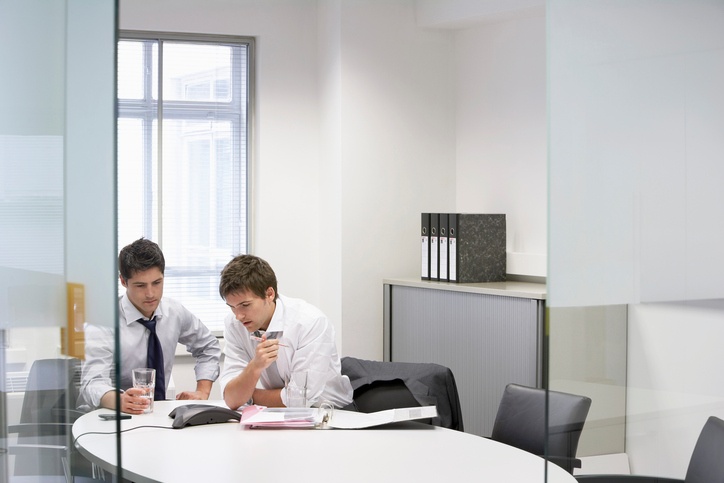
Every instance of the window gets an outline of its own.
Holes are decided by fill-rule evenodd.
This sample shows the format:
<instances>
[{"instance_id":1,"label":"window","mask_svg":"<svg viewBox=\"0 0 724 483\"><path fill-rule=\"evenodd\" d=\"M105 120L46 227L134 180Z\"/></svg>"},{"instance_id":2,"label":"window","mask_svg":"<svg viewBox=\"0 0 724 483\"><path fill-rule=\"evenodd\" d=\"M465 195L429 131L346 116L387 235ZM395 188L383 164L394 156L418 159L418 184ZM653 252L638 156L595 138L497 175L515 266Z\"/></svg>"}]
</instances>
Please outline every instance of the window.
<instances>
[{"instance_id":1,"label":"window","mask_svg":"<svg viewBox=\"0 0 724 483\"><path fill-rule=\"evenodd\" d=\"M247 252L248 224L249 108L251 96L251 61L253 57L253 40L246 38L166 35L126 32L121 34L118 46L118 224L119 248L143 236L160 244L166 259L165 295L178 300L194 313L212 330L221 331L228 310L218 296L219 272L234 255Z\"/></svg>"}]
</instances>

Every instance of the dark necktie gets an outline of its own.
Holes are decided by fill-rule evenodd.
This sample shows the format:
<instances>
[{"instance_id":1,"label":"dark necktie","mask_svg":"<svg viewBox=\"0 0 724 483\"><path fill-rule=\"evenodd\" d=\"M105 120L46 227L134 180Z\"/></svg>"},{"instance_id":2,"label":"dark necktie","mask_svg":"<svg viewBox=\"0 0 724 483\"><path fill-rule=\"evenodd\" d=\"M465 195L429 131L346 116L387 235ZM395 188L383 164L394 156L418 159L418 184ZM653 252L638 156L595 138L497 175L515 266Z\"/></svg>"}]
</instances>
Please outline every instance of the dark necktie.
<instances>
[{"instance_id":1,"label":"dark necktie","mask_svg":"<svg viewBox=\"0 0 724 483\"><path fill-rule=\"evenodd\" d=\"M155 384L154 401L165 400L165 379L163 353L160 341L156 332L156 316L150 320L138 319L138 322L145 326L150 332L148 341L147 354L147 367L152 368L156 370Z\"/></svg>"}]
</instances>

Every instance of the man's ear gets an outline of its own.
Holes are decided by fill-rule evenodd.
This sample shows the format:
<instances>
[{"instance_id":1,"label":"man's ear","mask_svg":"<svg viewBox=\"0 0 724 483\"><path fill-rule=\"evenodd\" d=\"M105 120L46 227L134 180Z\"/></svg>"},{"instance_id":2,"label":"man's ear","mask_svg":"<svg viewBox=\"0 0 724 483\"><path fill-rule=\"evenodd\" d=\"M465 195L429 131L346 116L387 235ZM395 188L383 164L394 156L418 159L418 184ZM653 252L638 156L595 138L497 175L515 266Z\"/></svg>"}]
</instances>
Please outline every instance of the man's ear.
<instances>
[{"instance_id":1,"label":"man's ear","mask_svg":"<svg viewBox=\"0 0 724 483\"><path fill-rule=\"evenodd\" d=\"M266 290L266 294L267 298L271 298L271 300L274 300L275 298L275 292L273 288L272 287L268 287Z\"/></svg>"},{"instance_id":2,"label":"man's ear","mask_svg":"<svg viewBox=\"0 0 724 483\"><path fill-rule=\"evenodd\" d=\"M127 288L127 283L126 281L122 275L119 275L119 278L122 286L126 288Z\"/></svg>"}]
</instances>

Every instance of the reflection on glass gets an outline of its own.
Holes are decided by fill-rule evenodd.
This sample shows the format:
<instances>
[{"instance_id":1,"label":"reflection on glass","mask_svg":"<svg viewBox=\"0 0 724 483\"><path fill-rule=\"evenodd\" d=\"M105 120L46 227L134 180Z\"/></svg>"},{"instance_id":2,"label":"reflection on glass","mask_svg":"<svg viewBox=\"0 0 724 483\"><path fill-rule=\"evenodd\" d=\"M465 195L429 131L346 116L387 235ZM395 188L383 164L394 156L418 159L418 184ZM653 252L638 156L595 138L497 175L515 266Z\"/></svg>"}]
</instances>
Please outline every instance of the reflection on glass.
<instances>
[{"instance_id":1,"label":"reflection on glass","mask_svg":"<svg viewBox=\"0 0 724 483\"><path fill-rule=\"evenodd\" d=\"M722 189L724 174L722 132L724 128L724 29L724 3L705 0L677 1L637 0L626 2L554 0L547 3L549 96L549 232L550 386L571 385L594 399L580 446L599 472L621 472L683 479L697 438L709 416L724 417L724 379L716 368L723 364L719 346L724 334L724 244ZM621 308L625 309L621 318L613 315Z\"/></svg>"},{"instance_id":2,"label":"reflection on glass","mask_svg":"<svg viewBox=\"0 0 724 483\"><path fill-rule=\"evenodd\" d=\"M71 425L81 414L76 408L83 354L83 329L85 320L95 318L112 327L115 321L114 291L115 179L113 172L115 119L113 113L115 3L26 0L19 2L0 2L0 51L4 71L15 75L0 75L0 105L11 108L0 109L0 481L72 481L74 476L92 477L93 467L72 445ZM23 100L22 110L15 109L7 103L7 96ZM17 42L32 32L33 42Z\"/></svg>"},{"instance_id":3,"label":"reflection on glass","mask_svg":"<svg viewBox=\"0 0 724 483\"><path fill-rule=\"evenodd\" d=\"M0 186L0 215L2 222L2 235L0 239L0 266L60 275L64 274L64 244L63 219L64 215L63 194L63 160L64 140L62 136L52 135L37 135L29 136L0 134L0 170L3 180Z\"/></svg>"},{"instance_id":4,"label":"reflection on glass","mask_svg":"<svg viewBox=\"0 0 724 483\"><path fill-rule=\"evenodd\" d=\"M549 325L549 389L591 397L593 402L580 439L577 457L582 457L594 455L623 453L625 448L626 371L627 365L626 351L627 343L627 305L609 306L552 308L548 309Z\"/></svg>"}]
</instances>

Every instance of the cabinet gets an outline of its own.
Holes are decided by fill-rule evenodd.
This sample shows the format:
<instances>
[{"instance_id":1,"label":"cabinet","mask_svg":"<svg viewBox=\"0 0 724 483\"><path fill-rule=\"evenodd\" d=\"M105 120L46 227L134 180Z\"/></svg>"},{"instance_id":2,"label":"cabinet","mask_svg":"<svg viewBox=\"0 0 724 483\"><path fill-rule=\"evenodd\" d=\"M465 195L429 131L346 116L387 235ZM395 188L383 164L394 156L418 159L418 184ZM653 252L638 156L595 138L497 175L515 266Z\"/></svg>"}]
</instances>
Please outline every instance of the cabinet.
<instances>
[{"instance_id":1,"label":"cabinet","mask_svg":"<svg viewBox=\"0 0 724 483\"><path fill-rule=\"evenodd\" d=\"M466 432L482 436L490 436L502 393L507 384L512 382L541 388L543 380L543 328L546 292L544 284L523 282L504 282L465 284L438 283L411 279L387 279L383 281L384 303L384 359L399 362L431 362L450 367L456 379Z\"/></svg>"}]
</instances>

